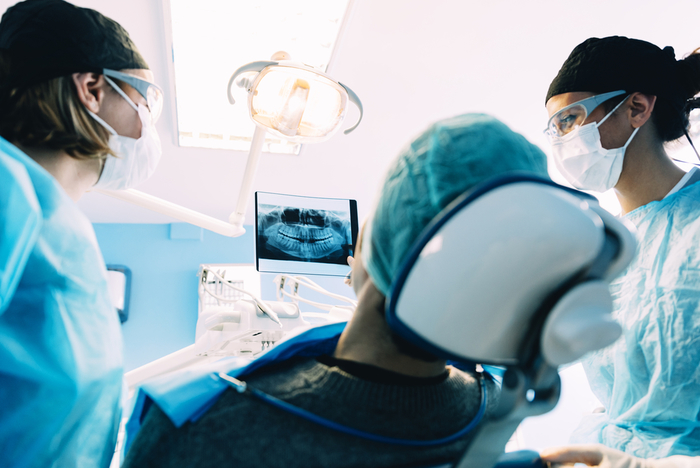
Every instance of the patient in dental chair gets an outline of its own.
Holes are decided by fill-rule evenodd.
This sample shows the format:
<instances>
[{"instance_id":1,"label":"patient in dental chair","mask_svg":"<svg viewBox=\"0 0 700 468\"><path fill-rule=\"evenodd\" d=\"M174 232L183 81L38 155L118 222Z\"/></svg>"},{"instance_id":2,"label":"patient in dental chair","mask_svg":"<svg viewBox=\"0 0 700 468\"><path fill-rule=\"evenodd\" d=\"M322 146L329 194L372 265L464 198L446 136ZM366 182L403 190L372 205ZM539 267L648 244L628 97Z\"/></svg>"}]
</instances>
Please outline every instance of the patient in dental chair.
<instances>
[{"instance_id":1,"label":"patient in dental chair","mask_svg":"<svg viewBox=\"0 0 700 468\"><path fill-rule=\"evenodd\" d=\"M384 320L385 300L396 272L423 228L455 198L488 178L513 171L523 171L547 178L545 155L538 148L494 118L479 114L469 114L437 122L412 142L391 165L376 208L358 239L351 282L359 300L357 310L343 331L332 354L314 357L295 358L267 366L242 378L248 385L317 415L343 425L380 436L412 440L434 440L449 436L468 425L480 409L481 391L477 374L460 370L395 335ZM124 467L162 467L283 466L287 467L412 466L454 461L470 443L470 433L448 444L427 447L395 445L372 441L336 432L247 396L228 389L200 419L177 428L155 404L148 412L143 425L127 455ZM497 402L498 388L489 380L486 418Z\"/></svg>"}]
</instances>

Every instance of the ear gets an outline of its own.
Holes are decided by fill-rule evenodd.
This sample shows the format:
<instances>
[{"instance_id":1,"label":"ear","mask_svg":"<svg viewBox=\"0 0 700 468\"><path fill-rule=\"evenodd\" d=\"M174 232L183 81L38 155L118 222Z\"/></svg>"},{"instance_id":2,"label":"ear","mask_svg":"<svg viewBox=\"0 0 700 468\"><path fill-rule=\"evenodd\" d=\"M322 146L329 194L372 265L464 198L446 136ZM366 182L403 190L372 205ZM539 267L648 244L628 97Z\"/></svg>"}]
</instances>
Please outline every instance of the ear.
<instances>
[{"instance_id":1,"label":"ear","mask_svg":"<svg viewBox=\"0 0 700 468\"><path fill-rule=\"evenodd\" d=\"M78 97L82 104L88 109L94 113L98 113L104 100L106 82L102 74L90 73L74 73L72 76L76 89Z\"/></svg>"},{"instance_id":2,"label":"ear","mask_svg":"<svg viewBox=\"0 0 700 468\"><path fill-rule=\"evenodd\" d=\"M645 124L650 119L655 106L657 96L636 92L628 98L628 103L629 107L628 112L631 124L633 128L638 128Z\"/></svg>"}]
</instances>

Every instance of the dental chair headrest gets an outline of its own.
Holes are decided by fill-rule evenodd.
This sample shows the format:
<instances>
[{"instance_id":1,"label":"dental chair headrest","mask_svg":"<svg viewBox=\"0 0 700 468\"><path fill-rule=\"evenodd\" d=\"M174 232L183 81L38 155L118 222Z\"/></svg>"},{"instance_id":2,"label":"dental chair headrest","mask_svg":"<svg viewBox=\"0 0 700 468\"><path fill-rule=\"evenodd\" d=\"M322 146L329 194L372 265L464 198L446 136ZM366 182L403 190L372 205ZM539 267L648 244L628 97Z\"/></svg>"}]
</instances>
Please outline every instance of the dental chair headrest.
<instances>
[{"instance_id":1,"label":"dental chair headrest","mask_svg":"<svg viewBox=\"0 0 700 468\"><path fill-rule=\"evenodd\" d=\"M611 319L612 303L607 283L627 266L635 254L636 244L631 228L602 209L593 197L533 176L512 175L493 179L457 199L432 221L414 245L392 286L387 302L386 317L393 330L416 345L446 359L496 365L520 365L540 354L553 366L574 361L590 351L610 345L621 335L621 327Z\"/></svg>"}]
</instances>

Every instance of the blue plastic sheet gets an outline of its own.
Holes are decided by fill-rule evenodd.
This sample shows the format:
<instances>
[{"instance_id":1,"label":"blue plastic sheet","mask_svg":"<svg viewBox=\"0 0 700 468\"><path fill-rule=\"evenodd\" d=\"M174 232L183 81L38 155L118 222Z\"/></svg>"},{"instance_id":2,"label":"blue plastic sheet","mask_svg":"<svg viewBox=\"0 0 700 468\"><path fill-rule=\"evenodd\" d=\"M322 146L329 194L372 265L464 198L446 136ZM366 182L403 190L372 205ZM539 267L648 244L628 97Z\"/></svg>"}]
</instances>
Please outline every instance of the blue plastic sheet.
<instances>
[{"instance_id":1,"label":"blue plastic sheet","mask_svg":"<svg viewBox=\"0 0 700 468\"><path fill-rule=\"evenodd\" d=\"M131 416L126 427L127 435L125 447L126 452L139 431L146 412L152 403L156 403L178 428L188 421L196 421L214 404L229 385L211 375L221 372L236 378L249 374L273 362L281 362L293 357L314 356L333 353L338 340L347 323L341 322L293 332L275 346L253 360L237 357L225 358L208 364L198 365L151 380L142 386L134 397Z\"/></svg>"}]
</instances>

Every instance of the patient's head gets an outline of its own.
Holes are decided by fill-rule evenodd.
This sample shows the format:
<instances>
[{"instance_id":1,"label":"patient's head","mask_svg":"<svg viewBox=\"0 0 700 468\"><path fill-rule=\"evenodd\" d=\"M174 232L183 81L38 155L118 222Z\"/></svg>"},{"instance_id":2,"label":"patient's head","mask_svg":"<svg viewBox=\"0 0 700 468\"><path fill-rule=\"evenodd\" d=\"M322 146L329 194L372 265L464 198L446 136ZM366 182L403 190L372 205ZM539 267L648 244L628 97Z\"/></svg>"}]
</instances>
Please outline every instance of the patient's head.
<instances>
[{"instance_id":1,"label":"patient's head","mask_svg":"<svg viewBox=\"0 0 700 468\"><path fill-rule=\"evenodd\" d=\"M513 171L523 171L547 178L546 157L540 149L493 117L482 114L466 114L436 122L409 144L392 164L385 179L376 208L363 230L363 234L358 241L358 248L361 259L360 268L353 268L353 283L364 275L364 268L376 287L384 296L388 295L392 281L413 244L431 220L456 198L487 179Z\"/></svg>"},{"instance_id":2,"label":"patient's head","mask_svg":"<svg viewBox=\"0 0 700 468\"><path fill-rule=\"evenodd\" d=\"M463 193L492 177L515 171L526 172L547 178L545 156L540 149L496 119L482 114L467 114L438 122L430 127L410 144L392 164L384 182L376 209L364 226L357 241L356 256L352 269L352 284L358 296L358 306L352 319L344 331L334 353L337 358L355 360L409 375L422 377L438 375L445 370L445 362L397 335L389 326L384 317L385 300L390 290L391 284L412 246L433 218Z\"/></svg>"}]
</instances>

